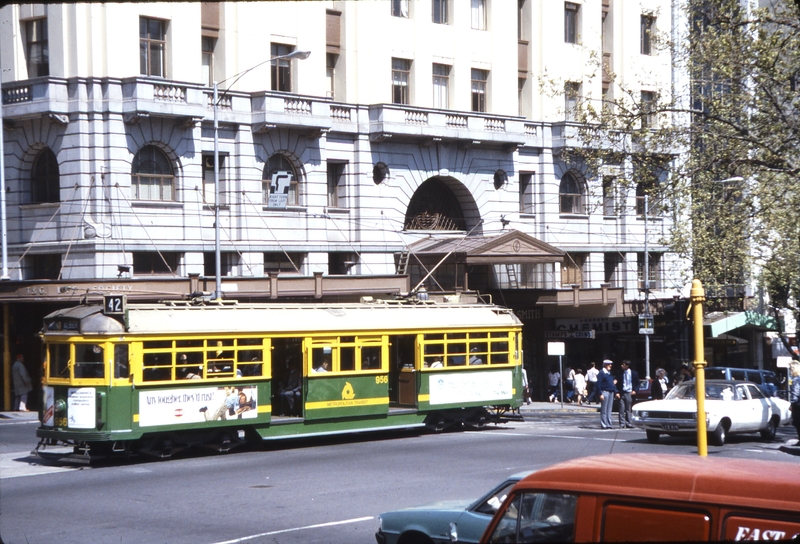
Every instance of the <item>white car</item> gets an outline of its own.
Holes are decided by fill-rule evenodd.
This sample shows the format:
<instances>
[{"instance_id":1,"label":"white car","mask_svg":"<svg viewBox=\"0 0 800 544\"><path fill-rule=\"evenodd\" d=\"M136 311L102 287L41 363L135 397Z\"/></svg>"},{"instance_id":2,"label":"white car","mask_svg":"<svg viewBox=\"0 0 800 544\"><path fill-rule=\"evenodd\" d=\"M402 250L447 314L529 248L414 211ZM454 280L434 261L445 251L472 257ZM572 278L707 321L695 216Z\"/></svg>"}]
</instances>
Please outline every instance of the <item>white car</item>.
<instances>
[{"instance_id":1,"label":"white car","mask_svg":"<svg viewBox=\"0 0 800 544\"><path fill-rule=\"evenodd\" d=\"M760 432L763 438L770 440L774 438L778 426L788 424L791 420L790 403L782 399L766 396L755 383L730 380L705 380L705 404L707 428L712 445L723 446L729 433L745 433ZM689 435L697 433L697 406L695 381L688 381L675 386L664 399L639 403L633 407L633 423L635 427L645 430L649 442L656 443L661 434L674 435Z\"/></svg>"}]
</instances>

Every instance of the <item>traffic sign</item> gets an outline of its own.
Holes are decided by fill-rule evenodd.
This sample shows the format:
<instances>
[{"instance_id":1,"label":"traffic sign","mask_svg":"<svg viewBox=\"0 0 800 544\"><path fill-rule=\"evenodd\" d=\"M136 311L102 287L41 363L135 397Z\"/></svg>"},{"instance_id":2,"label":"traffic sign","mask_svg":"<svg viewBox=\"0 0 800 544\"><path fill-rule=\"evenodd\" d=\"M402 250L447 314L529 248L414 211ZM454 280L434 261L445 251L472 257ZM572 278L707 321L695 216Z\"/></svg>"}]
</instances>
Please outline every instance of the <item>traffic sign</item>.
<instances>
[{"instance_id":1,"label":"traffic sign","mask_svg":"<svg viewBox=\"0 0 800 544\"><path fill-rule=\"evenodd\" d=\"M639 334L650 335L654 333L654 319L652 314L639 314Z\"/></svg>"}]
</instances>

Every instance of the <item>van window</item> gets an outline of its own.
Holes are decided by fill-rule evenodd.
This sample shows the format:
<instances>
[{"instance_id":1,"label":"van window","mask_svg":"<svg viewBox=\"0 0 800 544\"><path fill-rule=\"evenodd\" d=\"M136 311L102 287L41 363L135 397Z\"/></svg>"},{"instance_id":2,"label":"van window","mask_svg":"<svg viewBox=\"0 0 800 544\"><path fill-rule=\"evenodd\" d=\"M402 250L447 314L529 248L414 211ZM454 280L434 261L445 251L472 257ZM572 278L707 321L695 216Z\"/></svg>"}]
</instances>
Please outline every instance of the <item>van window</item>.
<instances>
[{"instance_id":1,"label":"van window","mask_svg":"<svg viewBox=\"0 0 800 544\"><path fill-rule=\"evenodd\" d=\"M715 368L706 368L705 371L705 379L727 379L726 373L725 369Z\"/></svg>"},{"instance_id":2,"label":"van window","mask_svg":"<svg viewBox=\"0 0 800 544\"><path fill-rule=\"evenodd\" d=\"M489 540L490 543L500 543L511 542L522 543L545 542L574 542L574 523L577 495L552 492L526 492L518 494L512 498Z\"/></svg>"},{"instance_id":3,"label":"van window","mask_svg":"<svg viewBox=\"0 0 800 544\"><path fill-rule=\"evenodd\" d=\"M757 384L762 384L762 376L760 372L758 371L748 371L747 374L747 379Z\"/></svg>"},{"instance_id":4,"label":"van window","mask_svg":"<svg viewBox=\"0 0 800 544\"><path fill-rule=\"evenodd\" d=\"M730 379L735 380L746 380L746 375L744 370L735 369L731 369L730 372Z\"/></svg>"},{"instance_id":5,"label":"van window","mask_svg":"<svg viewBox=\"0 0 800 544\"><path fill-rule=\"evenodd\" d=\"M709 513L697 510L683 510L670 508L646 507L640 507L624 504L608 504L604 510L602 533L602 541L627 541L647 539L647 536L660 535L665 539L673 541L707 541L710 536L711 525Z\"/></svg>"}]
</instances>

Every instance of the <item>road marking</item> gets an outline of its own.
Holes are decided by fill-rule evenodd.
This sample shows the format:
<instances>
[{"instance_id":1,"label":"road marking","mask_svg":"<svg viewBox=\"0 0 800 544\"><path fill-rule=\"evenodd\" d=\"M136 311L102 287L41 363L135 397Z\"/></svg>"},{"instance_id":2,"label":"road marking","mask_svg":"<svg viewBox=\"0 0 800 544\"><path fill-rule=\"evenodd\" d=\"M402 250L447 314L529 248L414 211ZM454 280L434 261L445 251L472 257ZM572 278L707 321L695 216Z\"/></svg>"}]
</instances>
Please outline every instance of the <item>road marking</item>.
<instances>
[{"instance_id":1,"label":"road marking","mask_svg":"<svg viewBox=\"0 0 800 544\"><path fill-rule=\"evenodd\" d=\"M369 516L367 517L357 518L339 521L292 528L274 531L253 535L231 540L214 543L215 544L234 544L258 538L285 533L294 532L303 530L328 527L352 523L356 523L373 520L375 516Z\"/></svg>"},{"instance_id":2,"label":"road marking","mask_svg":"<svg viewBox=\"0 0 800 544\"><path fill-rule=\"evenodd\" d=\"M41 475L75 470L85 467L67 466L55 466L43 464L35 458L30 455L30 452L17 452L15 453L4 453L0 454L0 480L18 477Z\"/></svg>"}]
</instances>

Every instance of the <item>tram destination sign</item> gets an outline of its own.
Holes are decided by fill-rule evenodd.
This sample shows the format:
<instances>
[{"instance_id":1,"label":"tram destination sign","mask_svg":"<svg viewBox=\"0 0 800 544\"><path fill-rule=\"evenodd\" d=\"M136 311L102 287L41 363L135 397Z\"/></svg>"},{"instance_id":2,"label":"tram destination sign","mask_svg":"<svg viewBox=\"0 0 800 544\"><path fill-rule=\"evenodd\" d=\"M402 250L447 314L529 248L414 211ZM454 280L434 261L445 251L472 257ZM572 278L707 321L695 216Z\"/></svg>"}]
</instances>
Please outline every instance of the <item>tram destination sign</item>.
<instances>
[{"instance_id":1,"label":"tram destination sign","mask_svg":"<svg viewBox=\"0 0 800 544\"><path fill-rule=\"evenodd\" d=\"M596 335L594 330L582 331L564 331L557 330L553 331L545 331L545 338L583 339L595 339Z\"/></svg>"}]
</instances>

